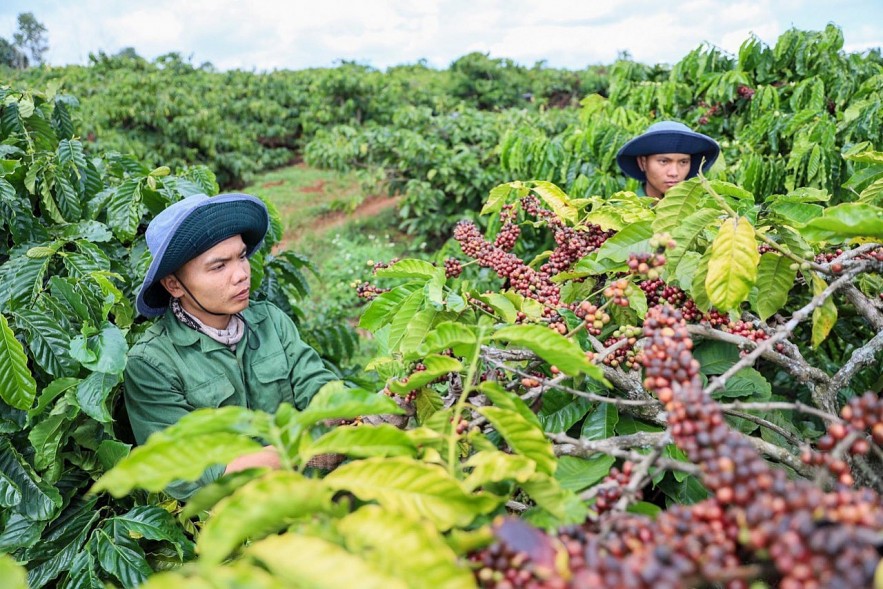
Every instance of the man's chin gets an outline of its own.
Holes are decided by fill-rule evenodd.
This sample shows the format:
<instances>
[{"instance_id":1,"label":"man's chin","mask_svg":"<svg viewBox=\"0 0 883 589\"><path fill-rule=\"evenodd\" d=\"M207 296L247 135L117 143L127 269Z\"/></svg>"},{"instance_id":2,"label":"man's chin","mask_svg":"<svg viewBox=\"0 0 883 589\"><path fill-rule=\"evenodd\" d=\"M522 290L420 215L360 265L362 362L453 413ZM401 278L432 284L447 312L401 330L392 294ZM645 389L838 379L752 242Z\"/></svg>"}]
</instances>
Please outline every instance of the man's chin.
<instances>
[{"instance_id":1,"label":"man's chin","mask_svg":"<svg viewBox=\"0 0 883 589\"><path fill-rule=\"evenodd\" d=\"M239 313L245 310L249 306L250 300L248 298L243 301L234 301L234 305L231 305L231 309L230 314L234 314Z\"/></svg>"}]
</instances>

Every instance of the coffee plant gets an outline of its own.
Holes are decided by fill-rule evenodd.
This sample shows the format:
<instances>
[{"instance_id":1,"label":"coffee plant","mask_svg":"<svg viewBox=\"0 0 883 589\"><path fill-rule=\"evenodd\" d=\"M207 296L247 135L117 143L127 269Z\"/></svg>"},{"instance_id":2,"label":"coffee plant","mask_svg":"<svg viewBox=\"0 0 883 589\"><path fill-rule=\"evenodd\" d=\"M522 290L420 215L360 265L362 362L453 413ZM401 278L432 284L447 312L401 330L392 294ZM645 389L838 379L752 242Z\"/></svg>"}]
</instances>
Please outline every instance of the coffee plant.
<instances>
[{"instance_id":1,"label":"coffee plant","mask_svg":"<svg viewBox=\"0 0 883 589\"><path fill-rule=\"evenodd\" d=\"M290 586L667 587L715 586L866 587L874 582L883 520L879 478L880 402L877 396L883 347L881 210L869 185L854 201L816 209L829 196L811 188L767 197L765 206L743 187L701 177L680 184L658 202L624 192L604 201L573 199L548 181L510 182L492 190L482 213L491 218L487 234L465 220L452 232L462 256L433 262L409 259L374 264L372 278L357 285L367 303L359 325L373 333L381 350L370 366L386 384L380 392L328 384L303 413L284 406L275 416L236 408L194 413L130 453L94 487L120 497L137 488L156 493L176 479L194 480L207 467L257 447L258 439L273 444L285 458L279 472L253 471L208 486L185 507L185 515L206 518L195 545L199 564L149 579L151 589L197 581L227 586L225 579ZM864 176L883 168L880 152L850 154ZM840 362L831 373L810 363L827 349ZM818 215L777 216L774 205L786 202ZM339 455L343 463L328 472L315 467L316 456ZM619 229L601 229L595 219L623 218ZM414 557L400 558L404 545Z\"/></svg>"},{"instance_id":2,"label":"coffee plant","mask_svg":"<svg viewBox=\"0 0 883 589\"><path fill-rule=\"evenodd\" d=\"M879 51L844 54L842 32L831 24L822 32L787 30L771 48L752 37L745 41L735 57L706 44L687 54L667 72L622 59L610 67L608 91L584 97L579 121L558 134L543 132L528 125L511 129L501 142L501 162L509 177L548 180L561 186L574 198L608 195L622 189L635 190L637 182L622 175L615 163L616 152L627 140L644 131L655 120L678 119L719 141L723 153L711 172L758 195L785 193L799 187L821 188L833 196L835 204L854 195L847 162L841 154L864 142L879 148L883 139L879 123L883 64Z\"/></svg>"},{"instance_id":3,"label":"coffee plant","mask_svg":"<svg viewBox=\"0 0 883 589\"><path fill-rule=\"evenodd\" d=\"M416 92L414 101L388 110L373 102L380 74L352 64L314 78L313 93L337 97L316 110L305 151L309 160L341 169L362 165L394 191L407 190L405 220L414 231L451 237L432 258L379 261L353 284L366 305L358 321L377 351L358 383L328 383L302 412L284 404L273 414L236 407L196 411L136 448L127 445L116 403L127 346L143 329L131 309L132 291L146 262L142 227L161 208L194 191L216 192L215 178L206 168L150 169L131 156L92 154L73 131L77 102L67 94L3 90L0 198L7 237L0 272L3 493L0 573L10 586L123 587L521 587L881 587L883 388L883 154L879 150L879 52L844 55L839 29L813 33L789 31L771 49L750 38L736 57L702 46L670 69L618 59L577 112L492 112L491 95L515 104L515 94L486 83L484 72L500 66L512 80L525 71L473 55L458 64L459 101ZM614 167L615 149L654 119L679 118L720 136L725 155L710 173L675 186L660 201L636 195ZM275 215L271 243L254 258L254 291L296 316L305 259L269 249L282 230ZM205 469L264 446L277 448L283 468L242 471L203 487L183 506L162 492L173 481L198 479ZM210 68L194 68L171 56L154 67L210 79ZM406 71L423 88L437 88L438 78L417 66Z\"/></svg>"},{"instance_id":4,"label":"coffee plant","mask_svg":"<svg viewBox=\"0 0 883 589\"><path fill-rule=\"evenodd\" d=\"M143 235L147 221L169 204L194 193L214 194L219 190L213 173L203 166L184 168L173 175L168 167L148 168L129 155L91 153L78 137L71 115L78 101L66 93L50 94L2 87L0 91L0 215L3 236L0 251L0 464L0 551L26 566L28 587L101 587L105 581L130 588L143 582L154 571L193 558L192 524L179 517L180 507L166 495L140 494L120 500L86 493L94 481L130 451L132 441L119 396L128 347L147 326L133 311L134 294L149 260ZM265 244L251 259L254 297L273 301L296 318L298 300L305 294L307 261L293 252L271 253L282 232L278 214L272 209L272 229ZM347 333L335 339L330 333L323 338L330 348L352 340ZM3 569L3 586L11 578Z\"/></svg>"}]
</instances>

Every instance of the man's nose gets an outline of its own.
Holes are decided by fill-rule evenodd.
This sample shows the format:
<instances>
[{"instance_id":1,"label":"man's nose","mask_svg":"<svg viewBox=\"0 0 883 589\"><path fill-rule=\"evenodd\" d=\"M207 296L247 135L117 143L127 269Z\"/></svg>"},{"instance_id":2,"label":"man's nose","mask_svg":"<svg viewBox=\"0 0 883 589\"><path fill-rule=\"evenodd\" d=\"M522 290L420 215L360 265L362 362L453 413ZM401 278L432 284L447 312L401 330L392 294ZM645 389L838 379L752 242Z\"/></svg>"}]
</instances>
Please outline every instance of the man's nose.
<instances>
[{"instance_id":1,"label":"man's nose","mask_svg":"<svg viewBox=\"0 0 883 589\"><path fill-rule=\"evenodd\" d=\"M236 283L241 282L250 278L250 265L249 261L245 258L238 266L238 270L235 276Z\"/></svg>"}]
</instances>

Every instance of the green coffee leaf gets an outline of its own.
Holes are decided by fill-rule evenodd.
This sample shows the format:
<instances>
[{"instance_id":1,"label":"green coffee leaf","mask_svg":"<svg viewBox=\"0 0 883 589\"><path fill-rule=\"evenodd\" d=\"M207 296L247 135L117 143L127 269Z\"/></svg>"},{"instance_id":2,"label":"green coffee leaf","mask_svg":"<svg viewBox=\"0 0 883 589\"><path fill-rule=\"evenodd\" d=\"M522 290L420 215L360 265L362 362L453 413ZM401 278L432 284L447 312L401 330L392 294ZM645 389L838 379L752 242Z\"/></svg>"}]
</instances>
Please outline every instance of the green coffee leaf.
<instances>
[{"instance_id":1,"label":"green coffee leaf","mask_svg":"<svg viewBox=\"0 0 883 589\"><path fill-rule=\"evenodd\" d=\"M589 362L584 353L577 343L546 327L538 325L512 325L500 329L495 332L491 339L507 341L511 344L527 348L551 364L557 366L563 373L574 376L583 373L596 380L605 382L601 369Z\"/></svg>"},{"instance_id":2,"label":"green coffee leaf","mask_svg":"<svg viewBox=\"0 0 883 589\"><path fill-rule=\"evenodd\" d=\"M416 456L418 449L405 432L389 424L381 424L377 426L362 425L358 426L338 426L300 450L300 456L304 461L321 454L342 454L355 457L390 456Z\"/></svg>"},{"instance_id":3,"label":"green coffee leaf","mask_svg":"<svg viewBox=\"0 0 883 589\"><path fill-rule=\"evenodd\" d=\"M390 397L371 391L367 391L360 389L349 389L339 382L332 382L323 386L304 411L296 416L296 421L306 427L328 419L353 419L360 416L387 414L402 414L403 410Z\"/></svg>"},{"instance_id":4,"label":"green coffee leaf","mask_svg":"<svg viewBox=\"0 0 883 589\"><path fill-rule=\"evenodd\" d=\"M135 488L141 488L150 491L162 491L174 480L193 481L199 478L209 466L228 463L234 459L245 454L261 450L260 443L241 435L226 433L210 433L202 435L189 436L183 439L150 438L146 444L135 448L113 468L96 481L92 488L92 492L106 491L117 497L125 495Z\"/></svg>"},{"instance_id":5,"label":"green coffee leaf","mask_svg":"<svg viewBox=\"0 0 883 589\"><path fill-rule=\"evenodd\" d=\"M578 209L571 204L568 196L557 186L550 182L542 181L535 181L531 188L557 216L560 219L567 222L572 225L576 223L578 215Z\"/></svg>"},{"instance_id":6,"label":"green coffee leaf","mask_svg":"<svg viewBox=\"0 0 883 589\"><path fill-rule=\"evenodd\" d=\"M462 484L467 490L471 491L491 483L506 481L526 482L536 471L536 463L530 458L516 454L511 454L495 450L485 450L476 453L469 457L464 466L473 470Z\"/></svg>"},{"instance_id":7,"label":"green coffee leaf","mask_svg":"<svg viewBox=\"0 0 883 589\"><path fill-rule=\"evenodd\" d=\"M651 233L667 233L672 234L676 228L699 208L706 193L698 179L692 179L676 185L667 191L664 196L655 206L656 218L653 222Z\"/></svg>"},{"instance_id":8,"label":"green coffee leaf","mask_svg":"<svg viewBox=\"0 0 883 589\"><path fill-rule=\"evenodd\" d=\"M455 358L449 356L437 355L428 355L423 358L422 363L425 369L413 372L407 379L407 382L397 381L390 383L389 387L392 392L403 395L411 391L425 386L436 380L453 372L459 372L464 369L461 362Z\"/></svg>"},{"instance_id":9,"label":"green coffee leaf","mask_svg":"<svg viewBox=\"0 0 883 589\"><path fill-rule=\"evenodd\" d=\"M30 408L36 396L36 389L37 385L28 367L28 360L23 347L9 326L5 316L0 315L0 397L9 405L14 408L25 410Z\"/></svg>"},{"instance_id":10,"label":"green coffee leaf","mask_svg":"<svg viewBox=\"0 0 883 589\"><path fill-rule=\"evenodd\" d=\"M839 243L852 238L868 238L883 241L883 208L859 203L844 203L826 209L822 215L807 223L800 231L803 236L812 241L819 242Z\"/></svg>"},{"instance_id":11,"label":"green coffee leaf","mask_svg":"<svg viewBox=\"0 0 883 589\"><path fill-rule=\"evenodd\" d=\"M518 412L498 407L487 406L478 409L479 413L485 417L505 440L512 450L532 460L537 464L537 471L551 475L555 470L557 463L551 442L540 428L526 419Z\"/></svg>"},{"instance_id":12,"label":"green coffee leaf","mask_svg":"<svg viewBox=\"0 0 883 589\"><path fill-rule=\"evenodd\" d=\"M761 320L765 321L785 305L790 290L794 284L796 277L797 270L792 268L793 264L792 260L781 255L769 252L761 256L758 268L756 284L758 290L755 308Z\"/></svg>"}]
</instances>

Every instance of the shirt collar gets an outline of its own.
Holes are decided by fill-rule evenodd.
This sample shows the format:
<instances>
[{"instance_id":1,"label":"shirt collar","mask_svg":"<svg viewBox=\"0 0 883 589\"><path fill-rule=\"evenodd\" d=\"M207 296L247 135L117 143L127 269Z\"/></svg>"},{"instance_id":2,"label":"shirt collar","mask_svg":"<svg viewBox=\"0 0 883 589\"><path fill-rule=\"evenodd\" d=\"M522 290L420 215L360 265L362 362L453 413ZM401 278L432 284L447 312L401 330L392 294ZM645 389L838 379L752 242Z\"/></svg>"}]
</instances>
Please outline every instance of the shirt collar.
<instances>
[{"instance_id":1,"label":"shirt collar","mask_svg":"<svg viewBox=\"0 0 883 589\"><path fill-rule=\"evenodd\" d=\"M190 346L201 340L203 351L210 351L216 349L227 349L225 346L181 323L174 315L169 307L160 319L173 343L178 346ZM252 303L241 314L250 325L256 325L267 319L268 315L265 305Z\"/></svg>"}]
</instances>

